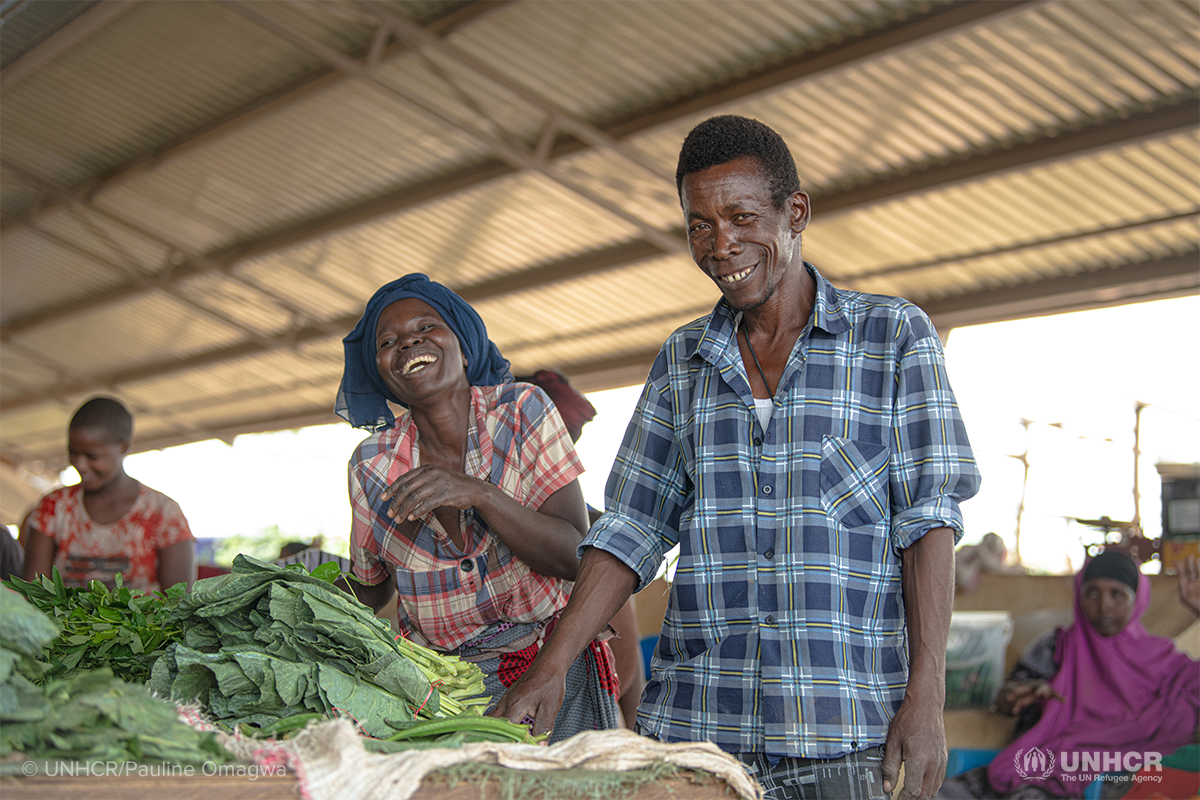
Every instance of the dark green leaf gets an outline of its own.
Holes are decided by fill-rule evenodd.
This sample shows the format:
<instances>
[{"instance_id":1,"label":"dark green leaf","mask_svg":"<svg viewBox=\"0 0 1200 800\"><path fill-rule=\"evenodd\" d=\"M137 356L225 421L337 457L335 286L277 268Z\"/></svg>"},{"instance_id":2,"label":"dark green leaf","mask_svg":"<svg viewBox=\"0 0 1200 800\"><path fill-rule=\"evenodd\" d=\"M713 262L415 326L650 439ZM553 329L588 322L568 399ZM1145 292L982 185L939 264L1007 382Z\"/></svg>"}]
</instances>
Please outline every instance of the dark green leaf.
<instances>
[{"instance_id":1,"label":"dark green leaf","mask_svg":"<svg viewBox=\"0 0 1200 800\"><path fill-rule=\"evenodd\" d=\"M333 561L328 561L316 567L310 574L314 577L332 584L343 574L337 562Z\"/></svg>"}]
</instances>

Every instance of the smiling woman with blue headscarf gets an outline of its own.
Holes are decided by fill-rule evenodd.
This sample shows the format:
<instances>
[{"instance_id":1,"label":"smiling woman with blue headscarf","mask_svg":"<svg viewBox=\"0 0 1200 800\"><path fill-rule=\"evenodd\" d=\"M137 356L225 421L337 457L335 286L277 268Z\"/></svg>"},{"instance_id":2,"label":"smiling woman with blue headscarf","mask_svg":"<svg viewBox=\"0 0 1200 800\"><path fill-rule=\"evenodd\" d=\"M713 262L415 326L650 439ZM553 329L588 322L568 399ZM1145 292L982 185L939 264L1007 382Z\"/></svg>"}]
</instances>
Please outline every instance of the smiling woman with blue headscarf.
<instances>
[{"instance_id":1,"label":"smiling woman with blue headscarf","mask_svg":"<svg viewBox=\"0 0 1200 800\"><path fill-rule=\"evenodd\" d=\"M560 416L540 388L516 382L474 309L450 290L420 274L410 274L377 290L355 328L345 339L345 370L335 410L353 425L375 431L356 450L348 466L352 512L351 553L354 574L368 585L352 587L359 598L379 611L395 591L401 632L440 651L454 653L481 666L489 693L496 699L526 670L566 604L578 567L577 549L589 522L577 476L584 471ZM609 645L597 640L579 657L567 678L567 696L576 698L557 717L550 741L559 741L579 731L617 727L616 682ZM388 402L406 409L396 418Z\"/></svg>"}]
</instances>

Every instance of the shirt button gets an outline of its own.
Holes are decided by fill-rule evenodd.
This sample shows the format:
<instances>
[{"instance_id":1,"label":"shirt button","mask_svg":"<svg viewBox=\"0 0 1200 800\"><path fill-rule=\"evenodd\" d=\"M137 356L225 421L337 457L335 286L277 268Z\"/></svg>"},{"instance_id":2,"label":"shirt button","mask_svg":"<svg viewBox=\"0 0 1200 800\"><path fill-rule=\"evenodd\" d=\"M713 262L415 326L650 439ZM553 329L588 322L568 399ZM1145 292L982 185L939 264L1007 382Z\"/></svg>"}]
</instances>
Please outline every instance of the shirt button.
<instances>
[{"instance_id":1,"label":"shirt button","mask_svg":"<svg viewBox=\"0 0 1200 800\"><path fill-rule=\"evenodd\" d=\"M756 437L753 441L754 446L761 446L762 442L762 440L761 439Z\"/></svg>"},{"instance_id":2,"label":"shirt button","mask_svg":"<svg viewBox=\"0 0 1200 800\"><path fill-rule=\"evenodd\" d=\"M764 558L769 560L773 558L774 554L773 549L767 549L764 554Z\"/></svg>"},{"instance_id":3,"label":"shirt button","mask_svg":"<svg viewBox=\"0 0 1200 800\"><path fill-rule=\"evenodd\" d=\"M768 625L775 625L775 619L772 615L768 615L765 619L765 623Z\"/></svg>"},{"instance_id":4,"label":"shirt button","mask_svg":"<svg viewBox=\"0 0 1200 800\"><path fill-rule=\"evenodd\" d=\"M469 573L474 569L474 565L473 560L469 559L464 559L460 565L462 571Z\"/></svg>"},{"instance_id":5,"label":"shirt button","mask_svg":"<svg viewBox=\"0 0 1200 800\"><path fill-rule=\"evenodd\" d=\"M772 487L768 484L769 485L764 485L762 490L764 494L770 495L772 491Z\"/></svg>"}]
</instances>

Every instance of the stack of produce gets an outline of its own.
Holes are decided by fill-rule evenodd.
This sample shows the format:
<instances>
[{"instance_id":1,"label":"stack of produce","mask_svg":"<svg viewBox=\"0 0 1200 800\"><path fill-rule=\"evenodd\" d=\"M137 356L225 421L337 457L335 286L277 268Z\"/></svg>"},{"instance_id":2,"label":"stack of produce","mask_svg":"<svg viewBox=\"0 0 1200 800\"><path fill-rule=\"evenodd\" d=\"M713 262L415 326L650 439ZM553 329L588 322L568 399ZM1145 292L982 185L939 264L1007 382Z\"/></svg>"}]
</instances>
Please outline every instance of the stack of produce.
<instances>
[{"instance_id":1,"label":"stack of produce","mask_svg":"<svg viewBox=\"0 0 1200 800\"><path fill-rule=\"evenodd\" d=\"M65 588L58 568L54 566L51 577L38 576L33 583L14 578L4 583L49 617L62 633L48 643L44 655L49 666L45 680L66 678L83 671L107 667L116 676L130 682L144 683L149 679L152 666L164 648L180 632L168 624L167 620L175 604L185 595L186 587L183 583L151 595L140 595L123 586L118 572L115 588L111 591L99 581L90 581L87 588Z\"/></svg>"},{"instance_id":2,"label":"stack of produce","mask_svg":"<svg viewBox=\"0 0 1200 800\"><path fill-rule=\"evenodd\" d=\"M170 645L153 667L150 688L179 702L198 700L216 724L248 733L279 734L331 713L342 713L353 719L368 736L384 739L395 733L394 725L422 718L479 715L489 698L477 696L483 689L482 675L475 665L442 656L403 640L398 642L391 628L357 600L331 585L340 574L334 564L321 565L311 575L302 569L283 568L239 554L229 575L201 580L179 602L169 620L181 630L180 642Z\"/></svg>"},{"instance_id":3,"label":"stack of produce","mask_svg":"<svg viewBox=\"0 0 1200 800\"><path fill-rule=\"evenodd\" d=\"M107 669L75 670L69 678L49 678L55 668L40 661L45 647L55 641L59 632L47 616L11 590L0 588L0 757L18 751L31 758L86 762L165 762L184 765L225 762L232 759L211 733L202 733L179 721L174 705L153 696L144 686L124 682Z\"/></svg>"}]
</instances>

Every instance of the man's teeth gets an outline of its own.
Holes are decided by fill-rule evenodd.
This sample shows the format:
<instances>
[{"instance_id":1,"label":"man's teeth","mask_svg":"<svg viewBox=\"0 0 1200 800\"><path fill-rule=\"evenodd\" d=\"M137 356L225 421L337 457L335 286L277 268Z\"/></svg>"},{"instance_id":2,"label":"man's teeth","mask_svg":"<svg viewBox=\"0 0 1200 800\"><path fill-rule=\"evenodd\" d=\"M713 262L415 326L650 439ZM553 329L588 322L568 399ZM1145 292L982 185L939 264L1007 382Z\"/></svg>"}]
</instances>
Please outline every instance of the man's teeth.
<instances>
[{"instance_id":1,"label":"man's teeth","mask_svg":"<svg viewBox=\"0 0 1200 800\"><path fill-rule=\"evenodd\" d=\"M738 272L733 273L719 278L722 282L729 283L737 282L748 276L752 271L754 267L750 267Z\"/></svg>"},{"instance_id":2,"label":"man's teeth","mask_svg":"<svg viewBox=\"0 0 1200 800\"><path fill-rule=\"evenodd\" d=\"M402 374L406 376L411 374L416 371L423 368L427 364L435 362L436 358L430 355L423 355L415 358L403 367Z\"/></svg>"}]
</instances>

